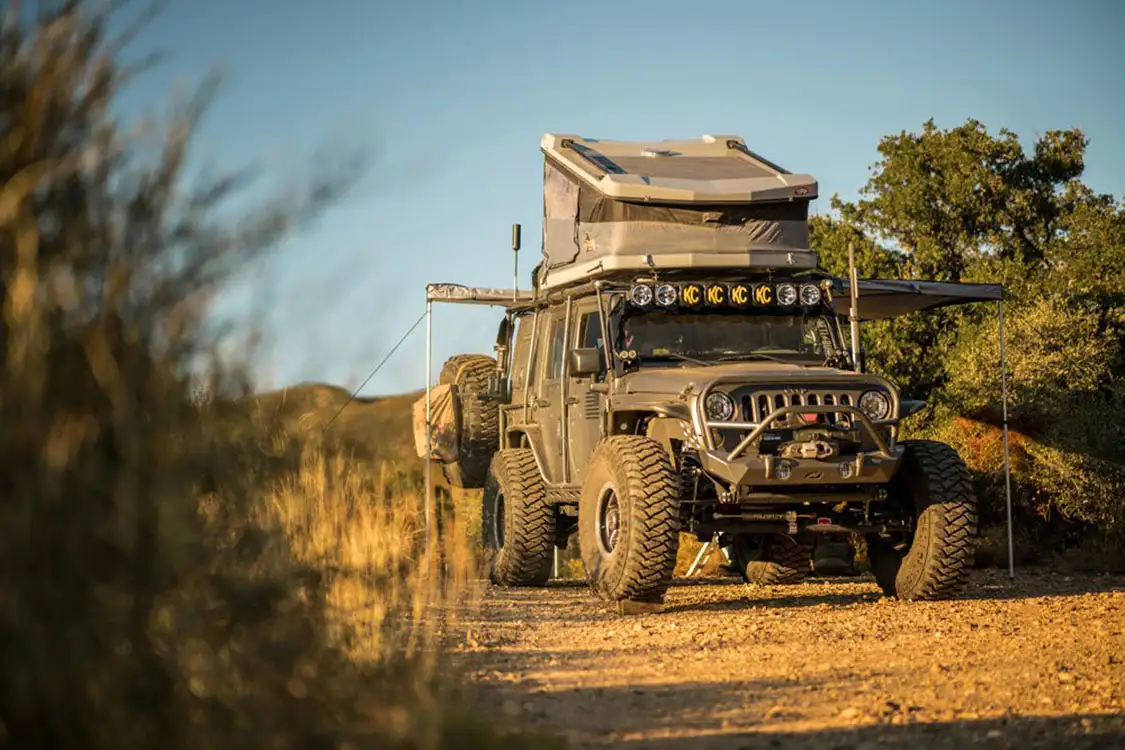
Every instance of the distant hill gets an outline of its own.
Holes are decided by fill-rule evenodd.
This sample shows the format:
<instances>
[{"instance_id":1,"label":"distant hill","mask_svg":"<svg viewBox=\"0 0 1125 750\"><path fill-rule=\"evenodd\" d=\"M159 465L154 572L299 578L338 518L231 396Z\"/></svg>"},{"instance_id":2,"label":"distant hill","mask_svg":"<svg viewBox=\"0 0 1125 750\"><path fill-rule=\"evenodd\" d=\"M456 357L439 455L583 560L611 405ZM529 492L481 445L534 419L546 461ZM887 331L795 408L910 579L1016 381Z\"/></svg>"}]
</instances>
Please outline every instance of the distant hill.
<instances>
[{"instance_id":1,"label":"distant hill","mask_svg":"<svg viewBox=\"0 0 1125 750\"><path fill-rule=\"evenodd\" d=\"M412 432L412 405L424 392L418 391L389 396L349 399L349 392L338 386L320 383L304 383L252 396L247 403L252 408L255 419L302 433L321 433L324 438L356 456L360 460L376 463L393 463L403 471L423 471L424 463L415 453Z\"/></svg>"}]
</instances>

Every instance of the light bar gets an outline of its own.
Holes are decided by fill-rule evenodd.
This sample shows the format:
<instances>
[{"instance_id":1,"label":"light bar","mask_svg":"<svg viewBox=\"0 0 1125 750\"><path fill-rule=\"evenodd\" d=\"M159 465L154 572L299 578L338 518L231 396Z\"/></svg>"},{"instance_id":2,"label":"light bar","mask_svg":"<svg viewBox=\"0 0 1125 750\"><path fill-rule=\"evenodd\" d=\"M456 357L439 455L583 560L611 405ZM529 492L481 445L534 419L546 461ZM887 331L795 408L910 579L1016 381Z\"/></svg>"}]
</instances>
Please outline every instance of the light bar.
<instances>
[{"instance_id":1,"label":"light bar","mask_svg":"<svg viewBox=\"0 0 1125 750\"><path fill-rule=\"evenodd\" d=\"M780 307L785 308L798 307L808 309L815 308L827 302L829 298L817 283L780 280L773 282L743 282L695 281L651 283L638 283L632 286L628 293L628 300L634 307L643 308L732 309L773 308Z\"/></svg>"}]
</instances>

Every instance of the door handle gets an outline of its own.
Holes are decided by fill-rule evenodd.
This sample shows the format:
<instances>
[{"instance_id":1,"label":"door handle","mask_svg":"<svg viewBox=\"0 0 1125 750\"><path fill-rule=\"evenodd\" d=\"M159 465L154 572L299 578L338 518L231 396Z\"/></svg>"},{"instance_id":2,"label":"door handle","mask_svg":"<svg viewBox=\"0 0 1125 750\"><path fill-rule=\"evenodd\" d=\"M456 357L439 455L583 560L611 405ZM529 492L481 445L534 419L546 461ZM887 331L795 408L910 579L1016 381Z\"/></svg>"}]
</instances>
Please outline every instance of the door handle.
<instances>
[{"instance_id":1,"label":"door handle","mask_svg":"<svg viewBox=\"0 0 1125 750\"><path fill-rule=\"evenodd\" d=\"M579 403L579 399L573 396L566 399L566 404L569 405L574 405Z\"/></svg>"},{"instance_id":2,"label":"door handle","mask_svg":"<svg viewBox=\"0 0 1125 750\"><path fill-rule=\"evenodd\" d=\"M534 401L536 406L542 408L546 407L550 405L550 400L546 398L538 398Z\"/></svg>"}]
</instances>

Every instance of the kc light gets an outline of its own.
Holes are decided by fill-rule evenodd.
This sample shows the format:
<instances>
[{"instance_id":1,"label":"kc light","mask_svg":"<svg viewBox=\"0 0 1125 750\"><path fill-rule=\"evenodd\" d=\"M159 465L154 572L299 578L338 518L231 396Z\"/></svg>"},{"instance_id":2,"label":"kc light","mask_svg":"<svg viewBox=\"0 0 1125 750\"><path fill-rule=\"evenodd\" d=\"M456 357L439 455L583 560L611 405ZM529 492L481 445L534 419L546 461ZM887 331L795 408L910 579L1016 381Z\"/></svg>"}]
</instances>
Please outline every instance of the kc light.
<instances>
[{"instance_id":1,"label":"kc light","mask_svg":"<svg viewBox=\"0 0 1125 750\"><path fill-rule=\"evenodd\" d=\"M792 284L785 283L777 286L776 290L777 300L780 305L785 306L790 306L796 304L798 297L797 287Z\"/></svg>"},{"instance_id":2,"label":"kc light","mask_svg":"<svg viewBox=\"0 0 1125 750\"><path fill-rule=\"evenodd\" d=\"M662 284L656 288L655 296L657 304L663 307L670 307L675 304L678 296L678 292L675 286L668 284Z\"/></svg>"},{"instance_id":3,"label":"kc light","mask_svg":"<svg viewBox=\"0 0 1125 750\"><path fill-rule=\"evenodd\" d=\"M727 299L727 287L721 284L712 284L706 288L706 301L708 305L715 306L720 306L726 303Z\"/></svg>"},{"instance_id":4,"label":"kc light","mask_svg":"<svg viewBox=\"0 0 1125 750\"><path fill-rule=\"evenodd\" d=\"M871 390L862 394L859 400L858 405L860 410L871 419L876 421L884 419L889 415L891 407L890 399L883 392Z\"/></svg>"},{"instance_id":5,"label":"kc light","mask_svg":"<svg viewBox=\"0 0 1125 750\"><path fill-rule=\"evenodd\" d=\"M639 307L645 307L650 305L653 300L653 290L651 286L639 284L632 287L629 294L629 298L631 303Z\"/></svg>"},{"instance_id":6,"label":"kc light","mask_svg":"<svg viewBox=\"0 0 1125 750\"><path fill-rule=\"evenodd\" d=\"M715 391L711 393L706 397L704 405L707 418L711 421L729 421L733 418L735 410L735 406L731 397L724 393Z\"/></svg>"},{"instance_id":7,"label":"kc light","mask_svg":"<svg viewBox=\"0 0 1125 750\"><path fill-rule=\"evenodd\" d=\"M814 284L805 284L800 287L800 300L802 305L810 307L815 305L821 300L821 290Z\"/></svg>"},{"instance_id":8,"label":"kc light","mask_svg":"<svg viewBox=\"0 0 1125 750\"><path fill-rule=\"evenodd\" d=\"M697 283L689 283L682 286L680 295L682 304L688 307L694 308L700 306L704 300L704 290L702 285Z\"/></svg>"},{"instance_id":9,"label":"kc light","mask_svg":"<svg viewBox=\"0 0 1125 750\"><path fill-rule=\"evenodd\" d=\"M732 304L739 308L745 308L751 305L753 301L753 291L747 284L735 284L730 289L729 297Z\"/></svg>"}]
</instances>

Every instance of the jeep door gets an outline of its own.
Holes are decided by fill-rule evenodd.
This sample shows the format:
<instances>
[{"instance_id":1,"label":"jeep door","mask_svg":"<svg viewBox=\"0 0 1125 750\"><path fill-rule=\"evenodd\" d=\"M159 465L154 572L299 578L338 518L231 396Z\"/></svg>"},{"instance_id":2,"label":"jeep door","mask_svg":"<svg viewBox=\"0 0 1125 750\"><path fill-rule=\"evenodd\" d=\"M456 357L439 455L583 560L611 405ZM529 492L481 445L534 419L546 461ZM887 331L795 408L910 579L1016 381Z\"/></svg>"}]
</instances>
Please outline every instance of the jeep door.
<instances>
[{"instance_id":1,"label":"jeep door","mask_svg":"<svg viewBox=\"0 0 1125 750\"><path fill-rule=\"evenodd\" d=\"M605 381L605 372L592 376L575 377L568 373L567 388L568 457L570 468L569 481L576 484L581 483L592 451L602 435L602 417L605 395L591 389L592 384ZM571 346L578 348L596 348L604 352L602 339L601 318L596 299L587 299L576 305Z\"/></svg>"},{"instance_id":2,"label":"jeep door","mask_svg":"<svg viewBox=\"0 0 1125 750\"><path fill-rule=\"evenodd\" d=\"M553 310L541 312L539 346L544 355L539 358L533 421L539 425L543 453L538 457L546 479L552 485L566 482L564 453L566 442L564 419L565 411L563 402L565 382L563 377L566 349L567 318L565 308L557 308Z\"/></svg>"}]
</instances>

